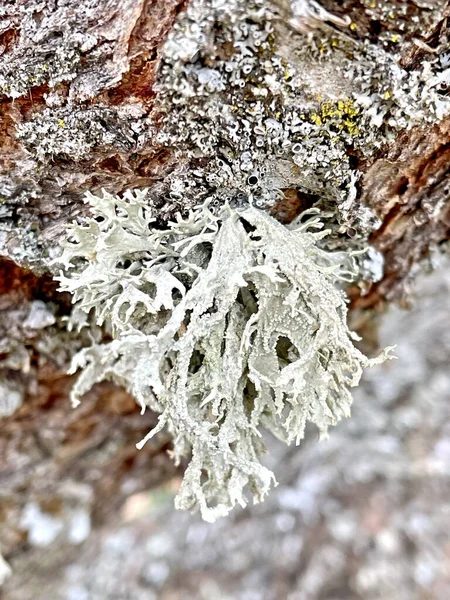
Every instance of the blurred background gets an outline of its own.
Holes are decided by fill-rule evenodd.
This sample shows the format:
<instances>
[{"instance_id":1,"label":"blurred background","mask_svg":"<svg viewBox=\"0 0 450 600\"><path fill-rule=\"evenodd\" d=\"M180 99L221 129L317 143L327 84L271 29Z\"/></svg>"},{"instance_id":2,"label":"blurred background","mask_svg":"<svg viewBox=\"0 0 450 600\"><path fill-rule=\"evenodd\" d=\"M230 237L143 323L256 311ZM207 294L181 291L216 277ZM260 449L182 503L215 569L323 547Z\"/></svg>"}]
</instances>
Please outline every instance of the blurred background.
<instances>
[{"instance_id":1,"label":"blurred background","mask_svg":"<svg viewBox=\"0 0 450 600\"><path fill-rule=\"evenodd\" d=\"M352 417L330 430L330 440L318 443L317 431L310 430L301 447L288 447L268 438L269 453L265 461L276 473L279 483L263 504L232 512L231 516L212 525L202 522L199 516L175 512L172 504L181 476L173 468L160 484L143 491L125 490L127 499L114 509L114 514L92 527L89 488L81 482L71 496L70 521L31 499L21 509L18 527L26 540L18 550L5 555L14 571L3 587L3 600L400 600L450 599L450 260L428 275L423 275L416 281L414 306L409 312L392 307L381 321L380 345L397 344L396 359L366 372L362 386L355 391Z\"/></svg>"}]
</instances>

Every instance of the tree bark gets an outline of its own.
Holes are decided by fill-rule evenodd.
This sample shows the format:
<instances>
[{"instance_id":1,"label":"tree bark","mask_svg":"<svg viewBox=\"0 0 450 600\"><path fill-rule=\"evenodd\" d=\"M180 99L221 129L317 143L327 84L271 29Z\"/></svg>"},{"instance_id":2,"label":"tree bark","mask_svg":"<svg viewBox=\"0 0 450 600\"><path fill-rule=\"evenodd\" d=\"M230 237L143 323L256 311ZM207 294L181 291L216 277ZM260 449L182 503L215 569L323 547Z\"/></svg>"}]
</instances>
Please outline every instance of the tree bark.
<instances>
[{"instance_id":1,"label":"tree bark","mask_svg":"<svg viewBox=\"0 0 450 600\"><path fill-rule=\"evenodd\" d=\"M32 504L63 521L68 541L75 508L80 506L95 523L111 518L127 496L178 474L167 454L169 438L158 438L138 453L134 445L157 422L153 414L140 415L131 396L107 383L95 387L79 410L71 412L67 397L74 378L65 375L72 354L88 341L65 329L64 319L70 311L70 298L58 291L49 263L65 234L66 225L89 211L82 200L85 192L104 189L116 195L130 188L158 187L173 170L183 168L183 159L169 148L152 144L148 118L157 115L159 100L156 84L162 48L180 12L186 8L187 0L116 0L87 3L72 0L60 6L51 0L23 2L19 0L0 10L0 124L0 398L3 414L0 442L0 536L3 553L8 559L28 549L30 542L24 522L24 509ZM433 124L414 125L371 153L353 156L361 177L355 202L372 210L382 222L368 240L385 257L382 279L349 288L354 323L367 333L386 303L409 301L411 280L436 249L448 242L450 230L449 176L450 168L450 119L446 117ZM391 12L408 4L407 20L431 27L416 46L406 45L401 62L403 69L411 71L447 48L449 6L391 0ZM356 41L369 38L374 43L394 30L394 20L380 13L370 19L365 2L356 0L326 1L321 5L338 17L358 26L344 31L331 23L326 26ZM294 186L284 189L284 197L272 212L285 223L317 201L317 196ZM346 96L350 83L338 80L332 62L322 64L323 73L311 65L313 91L327 97L330 87L341 88ZM280 57L293 52L297 35L291 32L278 44ZM19 135L20 127L36 119L35 135ZM173 206L160 208L162 221L173 215ZM405 43L421 33L412 28L404 37ZM308 31L320 26L313 19L304 24ZM283 21L278 26L284 34L290 30ZM186 159L184 166L193 169L193 161Z\"/></svg>"}]
</instances>

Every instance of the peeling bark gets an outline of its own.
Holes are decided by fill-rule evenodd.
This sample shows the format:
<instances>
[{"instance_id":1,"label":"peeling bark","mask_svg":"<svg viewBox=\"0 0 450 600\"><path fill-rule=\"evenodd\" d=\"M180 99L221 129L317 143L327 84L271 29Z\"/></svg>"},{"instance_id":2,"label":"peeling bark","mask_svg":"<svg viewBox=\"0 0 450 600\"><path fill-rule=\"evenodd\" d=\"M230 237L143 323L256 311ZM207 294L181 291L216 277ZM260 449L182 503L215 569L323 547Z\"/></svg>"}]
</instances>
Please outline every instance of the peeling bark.
<instances>
[{"instance_id":1,"label":"peeling bark","mask_svg":"<svg viewBox=\"0 0 450 600\"><path fill-rule=\"evenodd\" d=\"M367 308L382 302L396 300L405 303L410 291L405 285L416 273L422 261L430 255L430 249L446 242L450 236L449 176L450 172L450 121L446 119L428 130L414 130L401 136L393 146L387 150L386 155L376 161L365 174L362 195L362 201L375 210L382 221L382 227L371 236L371 242L385 257L384 278L371 286L368 294L354 301L354 308Z\"/></svg>"}]
</instances>

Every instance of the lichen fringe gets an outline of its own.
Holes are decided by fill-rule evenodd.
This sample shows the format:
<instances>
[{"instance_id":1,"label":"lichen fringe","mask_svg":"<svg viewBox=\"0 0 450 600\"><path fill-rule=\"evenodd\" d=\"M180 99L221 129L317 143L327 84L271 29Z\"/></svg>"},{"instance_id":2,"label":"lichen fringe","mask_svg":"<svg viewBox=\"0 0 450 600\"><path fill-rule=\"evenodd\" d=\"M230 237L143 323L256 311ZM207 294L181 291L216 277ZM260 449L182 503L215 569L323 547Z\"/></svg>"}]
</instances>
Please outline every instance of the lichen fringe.
<instances>
[{"instance_id":1,"label":"lichen fringe","mask_svg":"<svg viewBox=\"0 0 450 600\"><path fill-rule=\"evenodd\" d=\"M173 436L175 461L186 455L191 457L175 504L179 509L199 509L207 522L227 514L236 504L246 506L244 490L248 485L256 502L263 500L276 478L259 460L264 451L261 431L265 429L288 442L301 440L308 420L316 425L323 437L329 427L350 414L352 399L349 388L358 385L363 368L386 359L389 348L370 361L354 346L355 335L347 328L345 296L338 283L351 276L354 258L342 252L327 252L316 245L327 233L316 215L285 227L263 211L248 205L233 208L227 204L215 215L206 203L162 229L157 229L145 199L146 189L118 197L105 193L100 197L87 194L93 216L85 224L71 226L69 239L58 262L63 266L59 278L62 290L71 292L77 307L86 313L93 311L97 325L108 324L114 340L83 349L75 357L70 371L82 370L72 392L73 405L97 382L109 379L128 388L144 411L147 406L160 413L158 424L137 447L166 427Z\"/></svg>"}]
</instances>

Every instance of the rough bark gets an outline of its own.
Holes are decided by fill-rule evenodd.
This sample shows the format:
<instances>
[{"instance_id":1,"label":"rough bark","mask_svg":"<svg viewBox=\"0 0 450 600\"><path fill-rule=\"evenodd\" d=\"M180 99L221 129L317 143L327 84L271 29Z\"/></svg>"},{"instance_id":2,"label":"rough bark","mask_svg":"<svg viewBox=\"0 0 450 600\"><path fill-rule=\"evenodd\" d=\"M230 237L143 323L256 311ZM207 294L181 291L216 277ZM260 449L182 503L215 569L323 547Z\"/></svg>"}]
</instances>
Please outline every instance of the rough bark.
<instances>
[{"instance_id":1,"label":"rough bark","mask_svg":"<svg viewBox=\"0 0 450 600\"><path fill-rule=\"evenodd\" d=\"M67 3L59 8L54 2L41 3L19 2L0 8L1 72L12 83L4 85L0 100L1 147L0 152L0 234L3 257L0 268L2 347L0 351L2 382L2 430L0 446L1 498L0 536L3 554L10 557L28 548L28 535L19 522L25 506L35 503L64 523L66 539L75 506L96 522L117 509L129 493L161 481L175 472L166 455L164 438L138 454L134 444L156 423L154 415L140 416L130 395L108 384L94 389L81 411L71 412L67 398L73 379L66 375L68 355L64 346L78 341L61 338L56 348L40 348L42 329L22 327L34 301L40 301L51 307L50 322L59 321L69 312L70 298L56 291L57 285L43 266L48 247L56 247L67 223L84 208L81 199L87 188L104 188L117 192L133 186L147 187L163 175L171 161L167 152L137 147L137 137L119 111L133 111L134 105L142 120L151 108L154 96L152 86L158 66L159 49L184 1L150 0L138 1L119 0L115 2ZM58 145L58 128L45 157L28 152L27 140L18 141L15 127L48 108L66 105L64 115L79 115L80 135L86 142L83 156ZM63 116L55 126L64 131Z\"/></svg>"}]
</instances>

